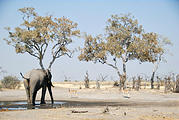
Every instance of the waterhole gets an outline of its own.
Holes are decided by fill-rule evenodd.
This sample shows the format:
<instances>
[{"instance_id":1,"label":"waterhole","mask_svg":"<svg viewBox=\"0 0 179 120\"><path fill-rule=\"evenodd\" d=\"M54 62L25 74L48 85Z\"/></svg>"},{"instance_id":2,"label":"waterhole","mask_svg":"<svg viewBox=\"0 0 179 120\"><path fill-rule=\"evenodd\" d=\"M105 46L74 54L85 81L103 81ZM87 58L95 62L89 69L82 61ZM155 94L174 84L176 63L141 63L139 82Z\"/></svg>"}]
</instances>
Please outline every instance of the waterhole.
<instances>
[{"instance_id":1,"label":"waterhole","mask_svg":"<svg viewBox=\"0 0 179 120\"><path fill-rule=\"evenodd\" d=\"M0 102L0 111L9 110L20 110L35 109L45 109L54 108L58 108L62 106L62 105L66 103L67 102L63 102L55 101L54 104L51 104L51 102L46 102L46 104L40 104L40 101L37 101L35 106L29 105L28 105L26 101L17 101L11 102L3 101L5 102Z\"/></svg>"}]
</instances>

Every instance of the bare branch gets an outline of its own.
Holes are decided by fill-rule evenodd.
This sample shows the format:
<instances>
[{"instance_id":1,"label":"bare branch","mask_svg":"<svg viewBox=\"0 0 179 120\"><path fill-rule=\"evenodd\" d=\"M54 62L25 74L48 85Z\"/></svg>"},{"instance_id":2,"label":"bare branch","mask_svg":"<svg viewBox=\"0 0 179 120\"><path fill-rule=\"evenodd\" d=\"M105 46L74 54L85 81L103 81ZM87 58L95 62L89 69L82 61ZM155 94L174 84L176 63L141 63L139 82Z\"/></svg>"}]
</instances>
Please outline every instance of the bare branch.
<instances>
[{"instance_id":1,"label":"bare branch","mask_svg":"<svg viewBox=\"0 0 179 120\"><path fill-rule=\"evenodd\" d=\"M106 64L117 70L118 70L118 68L112 64L105 62L105 64Z\"/></svg>"},{"instance_id":2,"label":"bare branch","mask_svg":"<svg viewBox=\"0 0 179 120\"><path fill-rule=\"evenodd\" d=\"M34 54L29 51L27 51L29 54L39 59L40 59L39 56L38 56Z\"/></svg>"},{"instance_id":3,"label":"bare branch","mask_svg":"<svg viewBox=\"0 0 179 120\"><path fill-rule=\"evenodd\" d=\"M42 55L44 56L45 53L48 47L48 45L49 44L45 43L46 46L45 47Z\"/></svg>"},{"instance_id":4,"label":"bare branch","mask_svg":"<svg viewBox=\"0 0 179 120\"><path fill-rule=\"evenodd\" d=\"M61 56L67 55L69 58L72 58L72 55L73 53L70 53L70 54L66 52L66 53L61 53L60 55L59 52L60 52L60 49L58 51L55 52L57 54L53 55L53 57L49 65L48 69L51 69L52 65L53 64L57 58L60 58ZM57 55L58 54L58 55Z\"/></svg>"}]
</instances>

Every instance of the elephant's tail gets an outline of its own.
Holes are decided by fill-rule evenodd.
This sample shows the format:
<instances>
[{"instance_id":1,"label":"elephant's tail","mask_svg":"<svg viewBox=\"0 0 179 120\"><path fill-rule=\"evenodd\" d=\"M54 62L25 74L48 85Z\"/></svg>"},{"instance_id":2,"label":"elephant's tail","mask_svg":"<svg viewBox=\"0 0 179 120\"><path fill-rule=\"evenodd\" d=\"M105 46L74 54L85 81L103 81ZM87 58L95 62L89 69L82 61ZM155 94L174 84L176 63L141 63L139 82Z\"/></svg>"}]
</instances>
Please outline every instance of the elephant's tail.
<instances>
[{"instance_id":1,"label":"elephant's tail","mask_svg":"<svg viewBox=\"0 0 179 120\"><path fill-rule=\"evenodd\" d=\"M24 77L22 73L20 71L20 75L21 75L23 79L26 79L28 84L28 88L26 88L30 90L29 84L30 82L30 78L28 78Z\"/></svg>"},{"instance_id":2,"label":"elephant's tail","mask_svg":"<svg viewBox=\"0 0 179 120\"><path fill-rule=\"evenodd\" d=\"M30 80L30 78L25 78L21 72L20 71L20 75L21 75L23 79Z\"/></svg>"}]
</instances>

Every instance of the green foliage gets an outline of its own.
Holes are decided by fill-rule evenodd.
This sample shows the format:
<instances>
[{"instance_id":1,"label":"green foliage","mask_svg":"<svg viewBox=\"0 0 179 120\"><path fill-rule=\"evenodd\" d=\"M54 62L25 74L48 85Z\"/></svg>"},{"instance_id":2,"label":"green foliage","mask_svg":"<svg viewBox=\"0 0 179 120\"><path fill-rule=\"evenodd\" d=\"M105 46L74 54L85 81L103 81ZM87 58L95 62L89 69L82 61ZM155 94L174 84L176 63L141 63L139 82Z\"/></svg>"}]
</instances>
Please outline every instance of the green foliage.
<instances>
[{"instance_id":1,"label":"green foliage","mask_svg":"<svg viewBox=\"0 0 179 120\"><path fill-rule=\"evenodd\" d=\"M5 77L1 80L1 84L3 88L13 89L21 87L20 86L20 81L17 77L11 76L7 76Z\"/></svg>"},{"instance_id":2,"label":"green foliage","mask_svg":"<svg viewBox=\"0 0 179 120\"><path fill-rule=\"evenodd\" d=\"M68 45L73 42L72 41L72 37L81 35L80 34L80 32L77 28L77 23L75 23L67 18L66 17L56 18L52 16L40 16L36 13L34 8L23 8L18 10L23 14L23 22L20 26L15 28L14 31L11 31L10 26L6 28L9 33L9 39L5 39L10 46L11 44L14 48L15 46L16 53L24 53L26 52L35 57L39 60L39 65L40 63L41 68L44 68L42 60L43 60L45 54L48 47L50 43L52 47L51 50L52 59L49 65L50 70L51 66L55 60L55 59L60 57L64 55L66 55L70 56L72 52L72 51L67 48L67 44Z\"/></svg>"}]
</instances>

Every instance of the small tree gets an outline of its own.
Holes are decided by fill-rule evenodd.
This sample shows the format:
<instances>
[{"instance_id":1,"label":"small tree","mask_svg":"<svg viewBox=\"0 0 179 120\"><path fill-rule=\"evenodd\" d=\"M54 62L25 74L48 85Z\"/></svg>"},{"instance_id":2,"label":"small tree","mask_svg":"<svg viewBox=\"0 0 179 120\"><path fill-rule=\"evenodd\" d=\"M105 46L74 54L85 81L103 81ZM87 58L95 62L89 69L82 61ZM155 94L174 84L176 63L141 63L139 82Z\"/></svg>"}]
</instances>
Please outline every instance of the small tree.
<instances>
[{"instance_id":1,"label":"small tree","mask_svg":"<svg viewBox=\"0 0 179 120\"><path fill-rule=\"evenodd\" d=\"M134 77L132 77L132 89L135 89L136 85L136 78Z\"/></svg>"},{"instance_id":2,"label":"small tree","mask_svg":"<svg viewBox=\"0 0 179 120\"><path fill-rule=\"evenodd\" d=\"M104 82L108 76L109 75L106 75L100 74L101 81Z\"/></svg>"},{"instance_id":3,"label":"small tree","mask_svg":"<svg viewBox=\"0 0 179 120\"><path fill-rule=\"evenodd\" d=\"M23 23L18 27L16 27L14 31L11 31L10 27L5 28L8 30L9 34L9 39L4 39L7 41L8 45L12 45L15 49L17 54L18 53L27 53L34 57L38 59L40 67L45 70L43 62L46 51L50 49L51 46L51 53L52 59L49 64L48 69L51 69L52 65L56 59L61 57L62 56L66 55L70 57L72 57L72 51L66 47L71 43L72 43L72 37L77 36L79 36L80 32L77 28L77 24L65 17L57 18L52 17L54 16L40 16L36 13L34 8L31 8L27 7L29 8L25 8L19 9L19 10L23 16Z\"/></svg>"},{"instance_id":4,"label":"small tree","mask_svg":"<svg viewBox=\"0 0 179 120\"><path fill-rule=\"evenodd\" d=\"M65 75L64 76L64 82L70 82L71 80L70 81L71 78Z\"/></svg>"},{"instance_id":5,"label":"small tree","mask_svg":"<svg viewBox=\"0 0 179 120\"><path fill-rule=\"evenodd\" d=\"M96 88L99 89L100 89L100 81L98 79L96 82Z\"/></svg>"},{"instance_id":6,"label":"small tree","mask_svg":"<svg viewBox=\"0 0 179 120\"><path fill-rule=\"evenodd\" d=\"M154 37L151 37L153 41L159 42L157 43L158 47L153 47L151 48L155 51L154 52L153 56L155 56L155 61L152 62L154 66L153 69L151 79L151 89L155 88L154 87L153 83L154 83L155 74L159 66L159 64L162 60L165 61L166 61L164 58L164 54L168 53L167 52L166 46L168 45L172 45L171 41L169 40L167 39L169 38L164 38L155 33L156 34L151 35ZM158 49L159 48L161 49Z\"/></svg>"},{"instance_id":7,"label":"small tree","mask_svg":"<svg viewBox=\"0 0 179 120\"><path fill-rule=\"evenodd\" d=\"M176 77L176 85L175 92L179 93L179 73Z\"/></svg>"},{"instance_id":8,"label":"small tree","mask_svg":"<svg viewBox=\"0 0 179 120\"><path fill-rule=\"evenodd\" d=\"M138 76L138 79L136 81L136 89L138 92L141 87L141 78L142 80L141 76Z\"/></svg>"},{"instance_id":9,"label":"small tree","mask_svg":"<svg viewBox=\"0 0 179 120\"><path fill-rule=\"evenodd\" d=\"M175 91L174 86L175 86L172 80L172 76L171 75L167 75L167 77L166 75L164 79L165 85L164 93L165 91L165 93L170 92L174 92Z\"/></svg>"},{"instance_id":10,"label":"small tree","mask_svg":"<svg viewBox=\"0 0 179 120\"><path fill-rule=\"evenodd\" d=\"M141 62L154 62L155 60L154 52L158 52L159 52L160 48L159 49L158 46L158 42L154 41L157 39L153 39L153 33L144 33L144 31L142 27L142 25L139 25L137 19L136 19L132 16L129 14L125 15L117 16L119 15L113 15L109 18L107 22L106 31L105 35L97 35L96 37L92 37L92 35L85 35L85 40L84 47L81 51L81 53L78 60L85 61L89 62L87 61L99 62L103 64L105 64L115 69L119 77L120 81L120 89L123 88L126 80L126 64L129 60L133 60L137 59ZM120 68L118 64L121 60L122 62L123 68L121 74ZM158 48L158 49L158 51L154 51L153 48L154 47Z\"/></svg>"},{"instance_id":11,"label":"small tree","mask_svg":"<svg viewBox=\"0 0 179 120\"><path fill-rule=\"evenodd\" d=\"M157 78L157 89L160 90L161 83L161 79L158 75L156 78Z\"/></svg>"},{"instance_id":12,"label":"small tree","mask_svg":"<svg viewBox=\"0 0 179 120\"><path fill-rule=\"evenodd\" d=\"M84 81L85 88L89 88L89 77L88 72L87 70Z\"/></svg>"},{"instance_id":13,"label":"small tree","mask_svg":"<svg viewBox=\"0 0 179 120\"><path fill-rule=\"evenodd\" d=\"M8 76L4 77L1 81L2 87L4 88L13 89L21 87L20 86L20 81L17 77L11 76Z\"/></svg>"}]
</instances>

